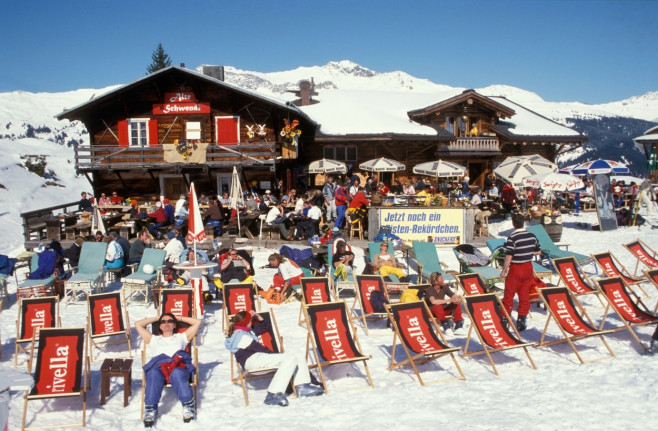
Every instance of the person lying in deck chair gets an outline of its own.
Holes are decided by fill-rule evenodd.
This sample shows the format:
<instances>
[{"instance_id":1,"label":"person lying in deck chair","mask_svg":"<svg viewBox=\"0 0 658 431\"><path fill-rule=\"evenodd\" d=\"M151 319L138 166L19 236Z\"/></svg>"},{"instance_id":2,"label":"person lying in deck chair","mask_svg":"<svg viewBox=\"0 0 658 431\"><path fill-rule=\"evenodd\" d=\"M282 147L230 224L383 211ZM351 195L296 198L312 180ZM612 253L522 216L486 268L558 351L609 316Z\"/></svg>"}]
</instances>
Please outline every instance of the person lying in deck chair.
<instances>
[{"instance_id":1,"label":"person lying in deck chair","mask_svg":"<svg viewBox=\"0 0 658 431\"><path fill-rule=\"evenodd\" d=\"M251 369L278 368L270 383L264 403L270 405L288 406L288 401L285 394L286 389L292 378L298 397L308 397L322 395L325 391L320 387L311 385L310 374L307 364L303 356L288 352L284 353L274 353L259 343L258 336L269 330L268 323L258 314L252 310L250 311L242 311L233 316L228 331L228 337L225 341L225 347L234 354L236 359L244 369Z\"/></svg>"},{"instance_id":2,"label":"person lying in deck chair","mask_svg":"<svg viewBox=\"0 0 658 431\"><path fill-rule=\"evenodd\" d=\"M144 427L151 427L156 421L158 405L165 384L170 383L182 404L183 408L183 419L186 423L195 418L195 402L193 392L190 386L190 375L195 372L190 354L185 351L188 344L196 335L202 320L190 317L180 317L179 320L171 313L164 313L160 316L141 319L135 323L135 328L143 340L151 349L152 358L143 368L146 375L146 392L144 396ZM154 335L146 327L157 322L159 323L159 335ZM190 325L184 332L177 332L179 325L179 321Z\"/></svg>"}]
</instances>

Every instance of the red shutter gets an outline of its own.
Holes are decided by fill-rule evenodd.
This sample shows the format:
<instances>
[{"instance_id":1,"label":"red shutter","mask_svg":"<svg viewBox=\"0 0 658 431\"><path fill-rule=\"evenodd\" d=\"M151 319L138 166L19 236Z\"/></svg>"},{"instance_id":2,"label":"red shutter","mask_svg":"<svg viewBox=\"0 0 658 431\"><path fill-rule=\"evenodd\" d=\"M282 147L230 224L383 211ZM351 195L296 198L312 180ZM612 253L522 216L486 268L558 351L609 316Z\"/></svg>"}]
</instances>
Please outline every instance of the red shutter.
<instances>
[{"instance_id":1,"label":"red shutter","mask_svg":"<svg viewBox=\"0 0 658 431\"><path fill-rule=\"evenodd\" d=\"M239 142L239 117L222 117L216 119L217 137L217 144L228 145L237 145Z\"/></svg>"},{"instance_id":2,"label":"red shutter","mask_svg":"<svg viewBox=\"0 0 658 431\"><path fill-rule=\"evenodd\" d=\"M149 147L156 147L159 145L158 124L157 120L153 119L152 119L148 121L148 129Z\"/></svg>"},{"instance_id":3,"label":"red shutter","mask_svg":"<svg viewBox=\"0 0 658 431\"><path fill-rule=\"evenodd\" d=\"M128 125L128 121L124 120L120 120L119 122L118 120L118 132L119 146L122 147L128 147L129 145Z\"/></svg>"}]
</instances>

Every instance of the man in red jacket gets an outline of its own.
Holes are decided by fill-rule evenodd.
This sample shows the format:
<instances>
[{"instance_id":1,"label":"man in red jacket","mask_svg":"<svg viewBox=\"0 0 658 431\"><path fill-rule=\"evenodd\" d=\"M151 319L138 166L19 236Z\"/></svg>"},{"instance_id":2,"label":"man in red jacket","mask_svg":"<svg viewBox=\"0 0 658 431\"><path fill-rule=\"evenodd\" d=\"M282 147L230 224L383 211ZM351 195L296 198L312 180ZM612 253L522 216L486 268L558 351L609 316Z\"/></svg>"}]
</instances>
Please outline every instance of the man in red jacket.
<instances>
[{"instance_id":1,"label":"man in red jacket","mask_svg":"<svg viewBox=\"0 0 658 431\"><path fill-rule=\"evenodd\" d=\"M162 238L162 233L157 228L168 225L167 219L167 215L165 211L162 206L162 203L158 201L156 204L156 210L152 212L147 214L148 217L154 219L155 223L147 227L152 236L159 238Z\"/></svg>"},{"instance_id":2,"label":"man in red jacket","mask_svg":"<svg viewBox=\"0 0 658 431\"><path fill-rule=\"evenodd\" d=\"M348 212L351 216L352 223L355 223L359 218L362 222L362 226L367 226L367 208L370 203L367 198L364 191L363 187L359 186L357 193L353 195L348 207Z\"/></svg>"},{"instance_id":3,"label":"man in red jacket","mask_svg":"<svg viewBox=\"0 0 658 431\"><path fill-rule=\"evenodd\" d=\"M338 184L334 196L336 208L336 214L337 214L334 225L335 227L342 228L344 224L348 201L348 194L343 184Z\"/></svg>"}]
</instances>

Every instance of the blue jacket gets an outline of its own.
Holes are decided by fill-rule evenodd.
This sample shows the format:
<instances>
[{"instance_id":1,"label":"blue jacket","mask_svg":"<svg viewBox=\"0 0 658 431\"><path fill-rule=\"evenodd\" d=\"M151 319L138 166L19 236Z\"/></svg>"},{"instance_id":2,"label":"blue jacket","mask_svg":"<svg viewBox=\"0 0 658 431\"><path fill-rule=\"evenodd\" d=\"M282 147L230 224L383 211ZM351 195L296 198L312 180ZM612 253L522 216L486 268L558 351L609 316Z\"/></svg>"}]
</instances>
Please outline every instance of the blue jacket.
<instances>
[{"instance_id":1,"label":"blue jacket","mask_svg":"<svg viewBox=\"0 0 658 431\"><path fill-rule=\"evenodd\" d=\"M236 329L232 336L228 337L225 341L225 347L235 355L236 359L244 369L246 360L255 353L258 352L271 354L273 352L262 345L258 339L258 335L262 334L270 330L270 326L269 322L264 321L258 323L253 326L251 331L245 331L241 329ZM242 337L250 337L252 340L250 344L244 349L238 348L238 346Z\"/></svg>"},{"instance_id":2,"label":"blue jacket","mask_svg":"<svg viewBox=\"0 0 658 431\"><path fill-rule=\"evenodd\" d=\"M162 363L167 363L171 362L173 358L163 353L158 355L154 357L147 363L143 367L144 374L148 371ZM181 356L182 362L185 366L186 370L191 374L194 373L195 369L190 354L182 350L178 350L174 356L177 355Z\"/></svg>"}]
</instances>

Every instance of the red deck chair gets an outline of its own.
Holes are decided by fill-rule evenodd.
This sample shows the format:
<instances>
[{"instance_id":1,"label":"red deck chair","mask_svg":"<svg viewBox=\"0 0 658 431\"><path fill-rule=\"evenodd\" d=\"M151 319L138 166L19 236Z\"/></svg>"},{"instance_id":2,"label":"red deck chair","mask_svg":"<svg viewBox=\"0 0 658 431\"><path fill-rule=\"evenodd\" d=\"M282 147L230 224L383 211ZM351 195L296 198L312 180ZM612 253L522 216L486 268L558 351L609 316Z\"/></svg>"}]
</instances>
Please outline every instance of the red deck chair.
<instances>
[{"instance_id":1,"label":"red deck chair","mask_svg":"<svg viewBox=\"0 0 658 431\"><path fill-rule=\"evenodd\" d=\"M608 277L621 277L627 285L636 285L642 292L644 296L648 296L640 284L645 281L643 278L638 278L630 276L630 273L612 253L610 251L602 253L594 254L592 256L597 264L602 268L604 274Z\"/></svg>"},{"instance_id":2,"label":"red deck chair","mask_svg":"<svg viewBox=\"0 0 658 431\"><path fill-rule=\"evenodd\" d=\"M611 308L616 312L623 324L623 326L612 329L612 333L627 329L631 335L646 352L648 349L640 340L633 329L634 327L643 326L658 322L658 318L650 313L637 294L631 291L621 277L612 277L598 280L597 282L608 301L599 329L603 329L609 312Z\"/></svg>"},{"instance_id":3,"label":"red deck chair","mask_svg":"<svg viewBox=\"0 0 658 431\"><path fill-rule=\"evenodd\" d=\"M372 356L366 356L361 353L361 347L354 327L348 316L348 308L345 301L328 303L307 304L303 307L308 331L306 348L307 352L306 357L308 362L310 352L313 351L313 363L309 364L309 368L318 368L325 392L328 393L323 367L339 364L362 362L366 373L366 377L370 388L374 388L374 384L368 368L367 361Z\"/></svg>"},{"instance_id":4,"label":"red deck chair","mask_svg":"<svg viewBox=\"0 0 658 431\"><path fill-rule=\"evenodd\" d=\"M547 346L567 342L582 364L607 359L607 356L594 359L584 360L575 346L573 342L592 337L599 337L603 344L609 352L611 358L615 358L614 354L605 340L602 335L610 331L600 331L596 329L593 323L582 306L568 287L552 287L540 289L540 295L545 304L549 312L545 326L539 343L537 347ZM556 339L549 341L545 341L550 322L555 322L560 330L563 338Z\"/></svg>"},{"instance_id":5,"label":"red deck chair","mask_svg":"<svg viewBox=\"0 0 658 431\"><path fill-rule=\"evenodd\" d=\"M231 353L231 381L235 383L239 382L242 388L245 404L249 407L249 403L247 391L246 380L273 374L279 369L277 368L272 368L248 370L242 368ZM283 342L283 338L280 336L277 324L271 307L269 312L260 314L264 321L269 323L271 330L260 335L259 342L274 353L284 353Z\"/></svg>"},{"instance_id":6,"label":"red deck chair","mask_svg":"<svg viewBox=\"0 0 658 431\"><path fill-rule=\"evenodd\" d=\"M241 311L247 311L252 310L256 311L256 306L258 306L258 311L260 311L260 302L254 292L255 288L253 283L226 283L222 289L223 299L223 329L225 332L228 328L229 319L234 315Z\"/></svg>"},{"instance_id":7,"label":"red deck chair","mask_svg":"<svg viewBox=\"0 0 658 431\"><path fill-rule=\"evenodd\" d=\"M453 362L459 375L429 382L427 384L456 380L465 380L465 377L454 356L454 352L459 350L459 347L449 347L445 339L439 330L438 325L424 301L390 304L386 305L388 317L392 324L394 331L390 361L388 369L392 370L410 364L414 371L421 385L425 385L416 366L421 365L431 361L439 359L444 356L449 355ZM398 338L407 357L407 360L396 361L396 350Z\"/></svg>"},{"instance_id":8,"label":"red deck chair","mask_svg":"<svg viewBox=\"0 0 658 431\"><path fill-rule=\"evenodd\" d=\"M640 263L642 263L650 269L658 269L658 253L652 249L645 243L639 239L634 241L623 245L623 246L630 251L633 256L637 259L633 276L637 275L638 268Z\"/></svg>"},{"instance_id":9,"label":"red deck chair","mask_svg":"<svg viewBox=\"0 0 658 431\"><path fill-rule=\"evenodd\" d=\"M650 270L643 270L643 272L649 281L658 289L658 269L654 269ZM654 309L654 314L658 314L658 300Z\"/></svg>"},{"instance_id":10,"label":"red deck chair","mask_svg":"<svg viewBox=\"0 0 658 431\"><path fill-rule=\"evenodd\" d=\"M455 276L458 282L461 286L464 292L465 296L479 295L488 293L487 286L484 280L480 274L476 273L466 273L464 274L459 274Z\"/></svg>"},{"instance_id":11,"label":"red deck chair","mask_svg":"<svg viewBox=\"0 0 658 431\"><path fill-rule=\"evenodd\" d=\"M602 306L604 306L603 300L599 297L600 292L587 277L575 257L571 256L569 257L551 259L553 264L556 269L561 280L570 290L573 293L577 296L591 294L595 294Z\"/></svg>"},{"instance_id":12,"label":"red deck chair","mask_svg":"<svg viewBox=\"0 0 658 431\"><path fill-rule=\"evenodd\" d=\"M84 427L86 423L86 393L89 383L89 362L86 349L84 328L42 328L39 334L38 351L36 345L36 338L32 344L28 366L31 373L36 352L36 367L34 371L34 386L25 393L22 426L23 430L68 427ZM30 421L40 418L48 422L48 425L26 428L28 402L37 399L45 400L51 398L72 397L80 395L82 402L82 419L80 423L60 424L52 424L52 417L48 417L49 408L42 408L30 417Z\"/></svg>"},{"instance_id":13,"label":"red deck chair","mask_svg":"<svg viewBox=\"0 0 658 431\"><path fill-rule=\"evenodd\" d=\"M16 334L14 362L14 366L18 367L18 358L19 350L24 353L29 353L28 349L24 348L22 344L32 343L34 338L38 343L40 330L44 328L53 328L61 326L61 319L59 315L59 298L55 296L45 297L24 298L19 300L18 315L16 322Z\"/></svg>"},{"instance_id":14,"label":"red deck chair","mask_svg":"<svg viewBox=\"0 0 658 431\"><path fill-rule=\"evenodd\" d=\"M356 294L352 305L351 312L354 319L361 319L363 324L366 335L369 335L367 323L367 319L379 320L386 319L388 314L384 311L380 312L375 311L372 305L370 298L373 291L377 290L382 293L387 300L389 299L385 285L384 278L380 275L356 275ZM360 305L360 313L357 315L355 311L357 301Z\"/></svg>"},{"instance_id":15,"label":"red deck chair","mask_svg":"<svg viewBox=\"0 0 658 431\"><path fill-rule=\"evenodd\" d=\"M106 345L119 342L123 342L123 337L127 343L129 354L132 358L130 321L128 311L125 309L125 320L122 305L121 291L114 291L116 292L88 295L88 305L87 332L89 339L90 358L93 362L93 346L98 347L102 344ZM96 341L104 338L104 341Z\"/></svg>"},{"instance_id":16,"label":"red deck chair","mask_svg":"<svg viewBox=\"0 0 658 431\"><path fill-rule=\"evenodd\" d=\"M310 304L331 302L332 298L336 298L336 293L332 281L329 277L305 277L301 279L302 304L300 304L299 323L301 325L305 324L305 320L303 318L303 304Z\"/></svg>"},{"instance_id":17,"label":"red deck chair","mask_svg":"<svg viewBox=\"0 0 658 431\"><path fill-rule=\"evenodd\" d=\"M527 346L531 346L536 343L525 343L520 340L520 336L512 320L505 310L496 294L484 294L486 295L467 296L462 300L471 321L464 348L463 356L470 356L486 354L495 374L499 375L491 355L493 353L519 348L523 349L533 369L537 368L529 353ZM474 331L483 349L470 352L468 350L470 345L472 332ZM514 334L502 323L502 317L506 317Z\"/></svg>"}]
</instances>

